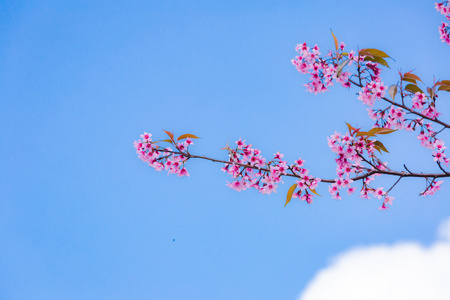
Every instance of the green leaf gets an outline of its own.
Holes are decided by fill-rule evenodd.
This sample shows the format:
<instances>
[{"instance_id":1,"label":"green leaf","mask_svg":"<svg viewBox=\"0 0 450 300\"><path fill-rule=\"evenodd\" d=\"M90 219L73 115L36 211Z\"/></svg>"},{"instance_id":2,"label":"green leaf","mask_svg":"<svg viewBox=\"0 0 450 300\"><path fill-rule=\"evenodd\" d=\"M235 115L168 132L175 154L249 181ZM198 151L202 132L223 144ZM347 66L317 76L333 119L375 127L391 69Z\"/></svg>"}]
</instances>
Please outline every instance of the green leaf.
<instances>
[{"instance_id":1,"label":"green leaf","mask_svg":"<svg viewBox=\"0 0 450 300\"><path fill-rule=\"evenodd\" d=\"M364 56L373 58L373 55L369 52L365 50L367 49L362 49L360 50L359 51L359 56Z\"/></svg>"},{"instance_id":2,"label":"green leaf","mask_svg":"<svg viewBox=\"0 0 450 300\"><path fill-rule=\"evenodd\" d=\"M336 77L339 77L342 72L343 68L348 64L350 60L348 60L348 59L340 63L336 70Z\"/></svg>"},{"instance_id":3,"label":"green leaf","mask_svg":"<svg viewBox=\"0 0 450 300\"><path fill-rule=\"evenodd\" d=\"M162 130L172 139L170 140L174 141L174 137L173 133L169 132L170 131Z\"/></svg>"},{"instance_id":4,"label":"green leaf","mask_svg":"<svg viewBox=\"0 0 450 300\"><path fill-rule=\"evenodd\" d=\"M371 48L366 48L361 50L364 50L373 55L373 56L377 56L382 58L386 57L390 57L389 58L391 57L384 52L380 50Z\"/></svg>"},{"instance_id":5,"label":"green leaf","mask_svg":"<svg viewBox=\"0 0 450 300\"><path fill-rule=\"evenodd\" d=\"M417 84L417 81L413 79L407 78L402 78L403 81L412 82L410 83Z\"/></svg>"},{"instance_id":6,"label":"green leaf","mask_svg":"<svg viewBox=\"0 0 450 300\"><path fill-rule=\"evenodd\" d=\"M388 153L389 153L389 152L383 144L379 141L375 141L374 144L374 145L378 147L382 150Z\"/></svg>"},{"instance_id":7,"label":"green leaf","mask_svg":"<svg viewBox=\"0 0 450 300\"><path fill-rule=\"evenodd\" d=\"M420 88L413 84L408 84L405 88L405 90L410 92L415 93L419 92L423 93L423 92Z\"/></svg>"},{"instance_id":8,"label":"green leaf","mask_svg":"<svg viewBox=\"0 0 450 300\"><path fill-rule=\"evenodd\" d=\"M188 138L194 139L198 139L200 138L196 136L191 134L184 134L180 136L179 136L177 140L177 141Z\"/></svg>"},{"instance_id":9,"label":"green leaf","mask_svg":"<svg viewBox=\"0 0 450 300\"><path fill-rule=\"evenodd\" d=\"M330 28L331 33L333 37L336 50L338 50L339 46L338 40L337 39L332 30Z\"/></svg>"},{"instance_id":10,"label":"green leaf","mask_svg":"<svg viewBox=\"0 0 450 300\"><path fill-rule=\"evenodd\" d=\"M370 61L378 63L387 67L390 68L386 60L381 57L377 56L369 57L371 56L366 56L364 60L366 61Z\"/></svg>"},{"instance_id":11,"label":"green leaf","mask_svg":"<svg viewBox=\"0 0 450 300\"><path fill-rule=\"evenodd\" d=\"M372 128L368 133L375 135L378 134L389 134L393 132L397 131L397 130L386 128L374 127L376 128Z\"/></svg>"},{"instance_id":12,"label":"green leaf","mask_svg":"<svg viewBox=\"0 0 450 300\"><path fill-rule=\"evenodd\" d=\"M297 184L293 184L295 185L292 185L289 189L287 194L285 206L290 202L293 194L297 186Z\"/></svg>"},{"instance_id":13,"label":"green leaf","mask_svg":"<svg viewBox=\"0 0 450 300\"><path fill-rule=\"evenodd\" d=\"M397 93L397 85L391 85L388 90L390 97L391 95L392 100L395 100L395 97Z\"/></svg>"}]
</instances>

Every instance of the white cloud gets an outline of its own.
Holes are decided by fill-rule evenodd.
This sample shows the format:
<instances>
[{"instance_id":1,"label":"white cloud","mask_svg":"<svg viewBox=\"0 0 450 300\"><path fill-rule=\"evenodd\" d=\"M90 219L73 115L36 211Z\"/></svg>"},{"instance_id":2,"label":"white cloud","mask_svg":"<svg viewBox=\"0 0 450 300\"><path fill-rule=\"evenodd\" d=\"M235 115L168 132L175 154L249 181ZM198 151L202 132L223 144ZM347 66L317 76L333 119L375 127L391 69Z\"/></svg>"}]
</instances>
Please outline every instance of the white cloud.
<instances>
[{"instance_id":1,"label":"white cloud","mask_svg":"<svg viewBox=\"0 0 450 300\"><path fill-rule=\"evenodd\" d=\"M392 245L379 245L355 248L338 255L328 267L319 271L298 298L300 300L354 300L392 300L422 300L426 299L441 300L450 300L450 218L441 224L438 234L441 239L429 247L414 242L410 243L400 243Z\"/></svg>"},{"instance_id":2,"label":"white cloud","mask_svg":"<svg viewBox=\"0 0 450 300\"><path fill-rule=\"evenodd\" d=\"M450 242L450 218L448 218L448 219L442 222L439 228L438 232L438 236L442 239L446 240Z\"/></svg>"}]
</instances>

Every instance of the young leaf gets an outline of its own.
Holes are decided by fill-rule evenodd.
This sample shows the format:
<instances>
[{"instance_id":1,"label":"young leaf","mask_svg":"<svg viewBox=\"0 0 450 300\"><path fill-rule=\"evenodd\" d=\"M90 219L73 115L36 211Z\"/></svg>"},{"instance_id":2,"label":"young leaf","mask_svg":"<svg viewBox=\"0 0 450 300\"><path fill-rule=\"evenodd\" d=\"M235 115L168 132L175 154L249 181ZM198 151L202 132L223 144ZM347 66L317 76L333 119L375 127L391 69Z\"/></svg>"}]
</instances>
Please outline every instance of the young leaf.
<instances>
[{"instance_id":1,"label":"young leaf","mask_svg":"<svg viewBox=\"0 0 450 300\"><path fill-rule=\"evenodd\" d=\"M430 96L430 98L433 98L434 96L434 90L433 92L434 88L433 89L428 87L427 86L427 91Z\"/></svg>"},{"instance_id":2,"label":"young leaf","mask_svg":"<svg viewBox=\"0 0 450 300\"><path fill-rule=\"evenodd\" d=\"M171 138L172 142L174 140L174 136L173 133L169 132L170 131L162 130Z\"/></svg>"},{"instance_id":3,"label":"young leaf","mask_svg":"<svg viewBox=\"0 0 450 300\"><path fill-rule=\"evenodd\" d=\"M376 135L369 132L360 131L362 132L357 132L356 136L358 137L361 136L374 136Z\"/></svg>"},{"instance_id":4,"label":"young leaf","mask_svg":"<svg viewBox=\"0 0 450 300\"><path fill-rule=\"evenodd\" d=\"M413 93L417 93L418 92L423 93L423 92L420 88L413 84L408 84L405 88L405 90Z\"/></svg>"},{"instance_id":5,"label":"young leaf","mask_svg":"<svg viewBox=\"0 0 450 300\"><path fill-rule=\"evenodd\" d=\"M386 128L374 127L376 128L372 128L368 133L375 135L378 134L389 134L395 131L397 131L397 130Z\"/></svg>"},{"instance_id":6,"label":"young leaf","mask_svg":"<svg viewBox=\"0 0 450 300\"><path fill-rule=\"evenodd\" d=\"M450 85L450 80L441 80L443 81L439 81L434 85Z\"/></svg>"},{"instance_id":7,"label":"young leaf","mask_svg":"<svg viewBox=\"0 0 450 300\"><path fill-rule=\"evenodd\" d=\"M373 55L373 56L377 56L382 58L386 57L390 57L389 58L391 57L384 52L380 50L371 48L367 48L365 49L361 49L364 50Z\"/></svg>"},{"instance_id":8,"label":"young leaf","mask_svg":"<svg viewBox=\"0 0 450 300\"><path fill-rule=\"evenodd\" d=\"M295 190L297 186L297 184L293 184L295 185L292 185L289 189L287 194L285 206L289 203Z\"/></svg>"},{"instance_id":9,"label":"young leaf","mask_svg":"<svg viewBox=\"0 0 450 300\"><path fill-rule=\"evenodd\" d=\"M347 126L349 130L349 132L350 132L356 128L353 128L349 123L345 123Z\"/></svg>"},{"instance_id":10,"label":"young leaf","mask_svg":"<svg viewBox=\"0 0 450 300\"><path fill-rule=\"evenodd\" d=\"M417 81L413 79L409 78L402 78L403 81L406 81L417 85Z\"/></svg>"},{"instance_id":11,"label":"young leaf","mask_svg":"<svg viewBox=\"0 0 450 300\"><path fill-rule=\"evenodd\" d=\"M410 73L412 71L405 73L403 76L404 80L406 78L418 81L419 81L423 82L422 81L417 75Z\"/></svg>"},{"instance_id":12,"label":"young leaf","mask_svg":"<svg viewBox=\"0 0 450 300\"><path fill-rule=\"evenodd\" d=\"M177 141L188 138L194 139L198 139L200 138L196 136L191 134L184 134L180 136L179 136L177 140Z\"/></svg>"},{"instance_id":13,"label":"young leaf","mask_svg":"<svg viewBox=\"0 0 450 300\"><path fill-rule=\"evenodd\" d=\"M387 67L390 68L386 60L381 57L377 56L369 57L371 56L366 56L364 60L366 61L370 61L378 63Z\"/></svg>"},{"instance_id":14,"label":"young leaf","mask_svg":"<svg viewBox=\"0 0 450 300\"><path fill-rule=\"evenodd\" d=\"M441 85L438 89L438 91L442 90L445 91L450 92L450 85Z\"/></svg>"},{"instance_id":15,"label":"young leaf","mask_svg":"<svg viewBox=\"0 0 450 300\"><path fill-rule=\"evenodd\" d=\"M374 147L381 155L382 153L380 147L376 145L374 145Z\"/></svg>"},{"instance_id":16,"label":"young leaf","mask_svg":"<svg viewBox=\"0 0 450 300\"><path fill-rule=\"evenodd\" d=\"M380 148L382 150L388 153L389 153L389 152L383 144L379 141L375 141L374 144Z\"/></svg>"},{"instance_id":17,"label":"young leaf","mask_svg":"<svg viewBox=\"0 0 450 300\"><path fill-rule=\"evenodd\" d=\"M173 142L169 139L164 139L166 140L160 140L152 142L154 143L165 142L169 142L169 143Z\"/></svg>"},{"instance_id":18,"label":"young leaf","mask_svg":"<svg viewBox=\"0 0 450 300\"><path fill-rule=\"evenodd\" d=\"M388 90L390 97L391 95L392 100L395 100L395 97L397 93L397 85L391 85Z\"/></svg>"},{"instance_id":19,"label":"young leaf","mask_svg":"<svg viewBox=\"0 0 450 300\"><path fill-rule=\"evenodd\" d=\"M338 40L337 39L332 30L330 28L331 33L333 37L336 50L338 50L339 46Z\"/></svg>"},{"instance_id":20,"label":"young leaf","mask_svg":"<svg viewBox=\"0 0 450 300\"><path fill-rule=\"evenodd\" d=\"M321 196L321 195L317 193L315 189L310 189L311 192L319 196Z\"/></svg>"},{"instance_id":21,"label":"young leaf","mask_svg":"<svg viewBox=\"0 0 450 300\"><path fill-rule=\"evenodd\" d=\"M369 57L373 58L374 56L369 52L365 50L367 49L363 49L359 50L359 55L362 56L366 56L366 58Z\"/></svg>"},{"instance_id":22,"label":"young leaf","mask_svg":"<svg viewBox=\"0 0 450 300\"><path fill-rule=\"evenodd\" d=\"M339 77L342 72L343 68L348 64L350 60L348 60L348 59L340 63L336 70L336 77Z\"/></svg>"}]
</instances>

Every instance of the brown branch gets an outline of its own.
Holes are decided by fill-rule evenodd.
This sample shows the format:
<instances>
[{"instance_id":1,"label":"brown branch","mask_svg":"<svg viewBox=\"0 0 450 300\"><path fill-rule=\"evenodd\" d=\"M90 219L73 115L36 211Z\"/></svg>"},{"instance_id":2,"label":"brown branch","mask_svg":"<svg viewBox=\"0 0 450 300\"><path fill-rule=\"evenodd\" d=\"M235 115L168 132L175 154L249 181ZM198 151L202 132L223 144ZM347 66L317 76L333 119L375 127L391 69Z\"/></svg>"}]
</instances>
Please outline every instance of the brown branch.
<instances>
[{"instance_id":1,"label":"brown branch","mask_svg":"<svg viewBox=\"0 0 450 300\"><path fill-rule=\"evenodd\" d=\"M395 176L404 177L427 178L437 178L450 177L450 173L417 173L401 171L401 172L397 171L383 170L377 169L373 169L366 173L349 179L356 181L361 180L376 174L388 175ZM160 151L174 154L181 155L188 158L194 158L208 160L214 162L222 163L230 165L237 165L241 167L249 168L266 172L270 172L270 170L266 168L259 168L255 166L248 164L244 164L228 161L211 158L204 156L195 155L181 152L170 151L166 150L160 150ZM321 182L330 183L334 183L337 181L333 179L321 179ZM284 174L281 176L285 176L297 178L301 178L301 175L289 174Z\"/></svg>"}]
</instances>

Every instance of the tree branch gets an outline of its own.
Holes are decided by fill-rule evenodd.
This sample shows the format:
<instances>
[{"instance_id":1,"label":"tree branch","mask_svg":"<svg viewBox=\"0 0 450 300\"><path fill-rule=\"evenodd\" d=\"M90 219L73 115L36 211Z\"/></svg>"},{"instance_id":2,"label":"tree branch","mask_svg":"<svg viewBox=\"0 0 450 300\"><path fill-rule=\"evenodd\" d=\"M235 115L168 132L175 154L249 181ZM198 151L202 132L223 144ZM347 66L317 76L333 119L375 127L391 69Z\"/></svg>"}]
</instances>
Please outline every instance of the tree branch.
<instances>
[{"instance_id":1,"label":"tree branch","mask_svg":"<svg viewBox=\"0 0 450 300\"><path fill-rule=\"evenodd\" d=\"M445 172L443 173L417 173L401 171L382 170L378 169L373 169L368 172L361 175L350 178L351 180L356 181L361 180L376 174L384 175L397 176L401 178L397 181L404 177L425 178L437 178L450 177L450 173ZM236 163L229 161L222 160L211 158L204 156L190 154L188 153L172 151L164 150L159 150L166 152L187 157L188 159L193 158L206 160L214 162L222 163L230 165L238 165L238 166L266 172L270 172L270 170L266 168L260 168L247 164ZM337 181L333 179L322 179L321 177L321 182L330 183L334 183ZM284 174L281 176L285 176L297 178L301 178L301 175L291 174Z\"/></svg>"}]
</instances>

